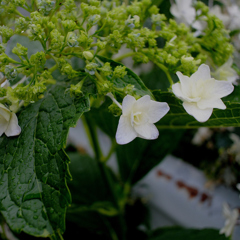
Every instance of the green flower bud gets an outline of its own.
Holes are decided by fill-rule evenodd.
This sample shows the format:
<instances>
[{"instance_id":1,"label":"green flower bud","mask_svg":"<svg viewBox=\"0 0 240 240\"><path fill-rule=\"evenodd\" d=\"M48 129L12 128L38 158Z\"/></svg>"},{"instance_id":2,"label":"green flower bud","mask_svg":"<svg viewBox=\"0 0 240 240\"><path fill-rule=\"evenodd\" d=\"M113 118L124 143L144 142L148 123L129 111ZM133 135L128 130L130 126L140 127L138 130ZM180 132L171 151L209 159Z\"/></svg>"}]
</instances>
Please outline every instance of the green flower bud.
<instances>
[{"instance_id":1,"label":"green flower bud","mask_svg":"<svg viewBox=\"0 0 240 240\"><path fill-rule=\"evenodd\" d=\"M27 29L28 27L29 22L28 21L27 22L25 18L21 17L17 18L15 21L16 33L21 33Z\"/></svg>"},{"instance_id":2,"label":"green flower bud","mask_svg":"<svg viewBox=\"0 0 240 240\"><path fill-rule=\"evenodd\" d=\"M75 22L72 20L64 20L66 21L62 21L62 23L64 27L64 29L65 27L67 31L74 31L75 30L77 26Z\"/></svg>"},{"instance_id":3,"label":"green flower bud","mask_svg":"<svg viewBox=\"0 0 240 240\"><path fill-rule=\"evenodd\" d=\"M93 6L99 7L100 5L100 1L96 0L90 0L89 3L92 7Z\"/></svg>"},{"instance_id":4,"label":"green flower bud","mask_svg":"<svg viewBox=\"0 0 240 240\"><path fill-rule=\"evenodd\" d=\"M39 39L43 39L45 37L45 33L43 29L40 24L31 24L30 27L30 33L29 38L34 41Z\"/></svg>"},{"instance_id":5,"label":"green flower bud","mask_svg":"<svg viewBox=\"0 0 240 240\"><path fill-rule=\"evenodd\" d=\"M63 47L64 41L64 36L62 36L60 32L56 29L52 30L50 34L51 40L51 48L54 49L61 49L62 45Z\"/></svg>"},{"instance_id":6,"label":"green flower bud","mask_svg":"<svg viewBox=\"0 0 240 240\"><path fill-rule=\"evenodd\" d=\"M154 5L148 10L151 15L154 14L158 14L159 12L159 8L155 5Z\"/></svg>"},{"instance_id":7,"label":"green flower bud","mask_svg":"<svg viewBox=\"0 0 240 240\"><path fill-rule=\"evenodd\" d=\"M30 63L33 65L35 65L39 67L40 66L45 66L43 65L47 62L46 61L45 53L41 51L42 52L38 52L32 55L31 55L30 59Z\"/></svg>"},{"instance_id":8,"label":"green flower bud","mask_svg":"<svg viewBox=\"0 0 240 240\"><path fill-rule=\"evenodd\" d=\"M56 27L54 23L50 21L50 22L47 23L47 27L51 30L55 28Z\"/></svg>"},{"instance_id":9,"label":"green flower bud","mask_svg":"<svg viewBox=\"0 0 240 240\"><path fill-rule=\"evenodd\" d=\"M44 15L48 15L53 8L55 4L55 1L49 0L37 0L37 5L39 9L40 13L42 13Z\"/></svg>"},{"instance_id":10,"label":"green flower bud","mask_svg":"<svg viewBox=\"0 0 240 240\"><path fill-rule=\"evenodd\" d=\"M85 67L85 72L89 73L90 75L94 75L97 68L98 68L98 64L94 63L90 62L92 63L88 63Z\"/></svg>"},{"instance_id":11,"label":"green flower bud","mask_svg":"<svg viewBox=\"0 0 240 240\"><path fill-rule=\"evenodd\" d=\"M122 110L118 107L120 106L118 106L114 103L112 103L108 108L109 112L110 112L116 117L120 116L122 114Z\"/></svg>"},{"instance_id":12,"label":"green flower bud","mask_svg":"<svg viewBox=\"0 0 240 240\"><path fill-rule=\"evenodd\" d=\"M0 44L0 54L5 52L5 46L2 44Z\"/></svg>"},{"instance_id":13,"label":"green flower bud","mask_svg":"<svg viewBox=\"0 0 240 240\"><path fill-rule=\"evenodd\" d=\"M0 96L1 98L6 96L7 92L7 89L0 87Z\"/></svg>"},{"instance_id":14,"label":"green flower bud","mask_svg":"<svg viewBox=\"0 0 240 240\"><path fill-rule=\"evenodd\" d=\"M14 33L12 29L5 26L0 26L0 35L1 35L3 39L2 39L4 43L5 43L12 37Z\"/></svg>"},{"instance_id":15,"label":"green flower bud","mask_svg":"<svg viewBox=\"0 0 240 240\"><path fill-rule=\"evenodd\" d=\"M127 73L127 71L125 71L126 67L124 66L117 66L114 70L113 74L113 78L124 78L124 77Z\"/></svg>"},{"instance_id":16,"label":"green flower bud","mask_svg":"<svg viewBox=\"0 0 240 240\"><path fill-rule=\"evenodd\" d=\"M83 55L86 60L92 60L94 56L93 55L90 51L85 51L84 50Z\"/></svg>"},{"instance_id":17,"label":"green flower bud","mask_svg":"<svg viewBox=\"0 0 240 240\"><path fill-rule=\"evenodd\" d=\"M67 35L67 43L69 47L73 47L78 46L79 43L78 43L76 34L73 32L69 32Z\"/></svg>"},{"instance_id":18,"label":"green flower bud","mask_svg":"<svg viewBox=\"0 0 240 240\"><path fill-rule=\"evenodd\" d=\"M17 42L17 46L13 48L12 53L16 54L18 56L27 56L28 50L27 48L18 43Z\"/></svg>"},{"instance_id":19,"label":"green flower bud","mask_svg":"<svg viewBox=\"0 0 240 240\"><path fill-rule=\"evenodd\" d=\"M101 17L100 15L96 14L94 15L89 17L88 20L88 24L91 26L95 25L100 21Z\"/></svg>"},{"instance_id":20,"label":"green flower bud","mask_svg":"<svg viewBox=\"0 0 240 240\"><path fill-rule=\"evenodd\" d=\"M100 71L101 71L104 76L109 76L109 75L113 73L111 72L113 72L109 62L106 62L103 67L97 69Z\"/></svg>"},{"instance_id":21,"label":"green flower bud","mask_svg":"<svg viewBox=\"0 0 240 240\"><path fill-rule=\"evenodd\" d=\"M16 69L10 65L6 65L8 66L5 66L5 72L4 72L6 77L9 81L14 80L17 76L18 74Z\"/></svg>"}]
</instances>

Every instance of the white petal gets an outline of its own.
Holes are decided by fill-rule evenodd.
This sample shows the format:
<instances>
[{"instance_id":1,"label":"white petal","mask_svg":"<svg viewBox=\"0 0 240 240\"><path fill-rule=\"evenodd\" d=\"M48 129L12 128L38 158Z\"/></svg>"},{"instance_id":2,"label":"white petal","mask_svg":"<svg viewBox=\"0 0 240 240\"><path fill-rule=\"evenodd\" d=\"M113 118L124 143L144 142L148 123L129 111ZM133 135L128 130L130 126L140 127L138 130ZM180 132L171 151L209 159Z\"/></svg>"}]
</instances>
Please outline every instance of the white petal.
<instances>
[{"instance_id":1,"label":"white petal","mask_svg":"<svg viewBox=\"0 0 240 240\"><path fill-rule=\"evenodd\" d=\"M226 96L233 92L234 88L234 86L229 82L225 81L221 81L215 80L214 92L212 93L214 93L214 97L219 98L225 97Z\"/></svg>"},{"instance_id":2,"label":"white petal","mask_svg":"<svg viewBox=\"0 0 240 240\"><path fill-rule=\"evenodd\" d=\"M199 100L201 101L197 102L197 106L201 109L211 108L226 109L226 107L222 100L220 99L212 99L214 100L208 99L202 99L204 100Z\"/></svg>"},{"instance_id":3,"label":"white petal","mask_svg":"<svg viewBox=\"0 0 240 240\"><path fill-rule=\"evenodd\" d=\"M213 109L214 108L209 108L202 110L204 109L199 109L196 104L197 103L192 103L184 102L183 105L184 109L186 110L188 114L192 115L197 121L202 122L206 122L210 117L212 113Z\"/></svg>"},{"instance_id":4,"label":"white petal","mask_svg":"<svg viewBox=\"0 0 240 240\"><path fill-rule=\"evenodd\" d=\"M4 117L6 120L7 121L11 120L10 119L11 112L8 110L10 109L8 109L2 104L0 104L0 116Z\"/></svg>"},{"instance_id":5,"label":"white petal","mask_svg":"<svg viewBox=\"0 0 240 240\"><path fill-rule=\"evenodd\" d=\"M206 80L211 78L210 71L210 70L209 66L205 64L201 64L198 69L195 73L191 75L190 79L193 81Z\"/></svg>"},{"instance_id":6,"label":"white petal","mask_svg":"<svg viewBox=\"0 0 240 240\"><path fill-rule=\"evenodd\" d=\"M138 125L134 125L134 128L137 133L139 137L146 139L155 139L159 136L159 132L155 125L150 123L145 123L147 124Z\"/></svg>"},{"instance_id":7,"label":"white petal","mask_svg":"<svg viewBox=\"0 0 240 240\"><path fill-rule=\"evenodd\" d=\"M170 108L169 108L168 104L164 102L162 102L152 101L151 99L150 103L147 115L148 115L149 119L149 123L154 123L158 121L165 115L166 115Z\"/></svg>"},{"instance_id":8,"label":"white petal","mask_svg":"<svg viewBox=\"0 0 240 240\"><path fill-rule=\"evenodd\" d=\"M136 100L133 96L129 95L128 95L124 97L122 104L122 111L124 116L129 115L135 102L136 102Z\"/></svg>"},{"instance_id":9,"label":"white petal","mask_svg":"<svg viewBox=\"0 0 240 240\"><path fill-rule=\"evenodd\" d=\"M176 83L172 85L172 90L175 95L179 98L183 100L184 98L184 96L182 92L181 85L180 83Z\"/></svg>"},{"instance_id":10,"label":"white petal","mask_svg":"<svg viewBox=\"0 0 240 240\"><path fill-rule=\"evenodd\" d=\"M149 95L146 95L137 100L135 104L134 105L134 109L135 113L137 111L147 112L149 108L150 104L150 102L151 100Z\"/></svg>"},{"instance_id":11,"label":"white petal","mask_svg":"<svg viewBox=\"0 0 240 240\"><path fill-rule=\"evenodd\" d=\"M178 18L181 16L180 12L176 4L173 4L170 9L171 14L175 17Z\"/></svg>"},{"instance_id":12,"label":"white petal","mask_svg":"<svg viewBox=\"0 0 240 240\"><path fill-rule=\"evenodd\" d=\"M116 140L118 144L126 144L130 142L136 138L137 136L137 134L134 129L131 125L130 118L130 116L126 117L122 115L120 118L116 134Z\"/></svg>"},{"instance_id":13,"label":"white petal","mask_svg":"<svg viewBox=\"0 0 240 240\"><path fill-rule=\"evenodd\" d=\"M178 72L176 73L180 81L181 85L182 86L180 86L184 97L192 96L191 95L191 89L192 83L191 78L188 78L190 77L184 75L180 72Z\"/></svg>"},{"instance_id":14,"label":"white petal","mask_svg":"<svg viewBox=\"0 0 240 240\"><path fill-rule=\"evenodd\" d=\"M4 118L1 116L0 117L0 136L2 136L2 135L6 130L8 126L8 121Z\"/></svg>"},{"instance_id":15,"label":"white petal","mask_svg":"<svg viewBox=\"0 0 240 240\"><path fill-rule=\"evenodd\" d=\"M17 117L15 113L13 113L11 114L11 118L10 120L7 128L5 132L6 136L10 137L11 136L16 136L20 134L21 133L21 129L19 125L18 126L18 121Z\"/></svg>"}]
</instances>

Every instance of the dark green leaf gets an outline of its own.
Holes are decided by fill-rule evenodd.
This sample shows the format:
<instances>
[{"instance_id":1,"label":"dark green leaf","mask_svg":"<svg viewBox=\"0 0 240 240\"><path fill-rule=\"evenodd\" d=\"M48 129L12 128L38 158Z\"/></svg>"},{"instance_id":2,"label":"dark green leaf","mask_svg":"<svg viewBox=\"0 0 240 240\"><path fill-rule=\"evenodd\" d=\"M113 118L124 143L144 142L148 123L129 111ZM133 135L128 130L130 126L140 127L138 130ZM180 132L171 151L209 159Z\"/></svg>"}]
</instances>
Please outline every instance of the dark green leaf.
<instances>
[{"instance_id":1,"label":"dark green leaf","mask_svg":"<svg viewBox=\"0 0 240 240\"><path fill-rule=\"evenodd\" d=\"M160 130L159 135L159 139L150 141L138 138L126 145L117 145L117 151L118 163L121 176L123 181L125 182L127 181L131 183L135 183L143 177L155 166L169 153L172 152L177 145L184 131L174 130Z\"/></svg>"},{"instance_id":2,"label":"dark green leaf","mask_svg":"<svg viewBox=\"0 0 240 240\"><path fill-rule=\"evenodd\" d=\"M152 94L150 90L145 86L143 82L134 72L127 68L126 69L127 73L122 80L119 78L112 80L110 76L108 77L110 81L113 81L114 86L118 88L123 88L127 86L129 84L134 85L134 93L141 96L148 95L152 96ZM125 66L120 63L114 61L110 59L100 56L98 56L99 62L101 63L110 62L111 67L114 68L118 66Z\"/></svg>"},{"instance_id":3,"label":"dark green leaf","mask_svg":"<svg viewBox=\"0 0 240 240\"><path fill-rule=\"evenodd\" d=\"M170 111L155 125L160 129L184 129L188 128L209 127L230 127L228 126L239 127L240 125L240 87L235 87L234 92L229 96L222 99L224 102L227 108L226 110L214 109L212 114L209 120L203 123L198 122L195 118L191 116L186 112L182 106L182 102L175 97L173 93L167 92L154 91L154 95L157 101L163 102L167 102L170 107Z\"/></svg>"},{"instance_id":4,"label":"dark green leaf","mask_svg":"<svg viewBox=\"0 0 240 240\"><path fill-rule=\"evenodd\" d=\"M219 234L219 230L217 229L204 229L200 230L194 229L186 229L179 227L168 227L166 228L161 228L154 231L148 239L149 240L204 240L225 240L229 239L224 236Z\"/></svg>"},{"instance_id":5,"label":"dark green leaf","mask_svg":"<svg viewBox=\"0 0 240 240\"><path fill-rule=\"evenodd\" d=\"M67 206L71 203L71 197L66 182L67 178L70 178L68 167L69 160L63 149L65 145L69 127L73 127L84 112L89 110L89 101L87 97L76 99L72 97L65 91L67 86L63 85L54 85L45 97L37 102L30 105L20 113L18 118L22 131L18 137L1 137L0 150L1 157L0 162L0 209L7 222L12 229L17 232L23 231L32 235L46 237L52 235L52 239L57 239L65 229L65 214Z\"/></svg>"},{"instance_id":6,"label":"dark green leaf","mask_svg":"<svg viewBox=\"0 0 240 240\"><path fill-rule=\"evenodd\" d=\"M69 188L72 194L72 204L67 213L67 220L72 223L77 224L77 228L82 229L83 232L87 232L91 235L95 235L95 238L98 239L103 236L105 236L104 240L111 239L111 235L114 230L112 224L116 222L116 218L114 216L118 214L118 211L115 206L113 200L111 192L107 181L102 171L100 164L97 160L85 155L77 153L70 153L69 156L71 160L71 163L69 168L72 175L72 181L69 181Z\"/></svg>"}]
</instances>

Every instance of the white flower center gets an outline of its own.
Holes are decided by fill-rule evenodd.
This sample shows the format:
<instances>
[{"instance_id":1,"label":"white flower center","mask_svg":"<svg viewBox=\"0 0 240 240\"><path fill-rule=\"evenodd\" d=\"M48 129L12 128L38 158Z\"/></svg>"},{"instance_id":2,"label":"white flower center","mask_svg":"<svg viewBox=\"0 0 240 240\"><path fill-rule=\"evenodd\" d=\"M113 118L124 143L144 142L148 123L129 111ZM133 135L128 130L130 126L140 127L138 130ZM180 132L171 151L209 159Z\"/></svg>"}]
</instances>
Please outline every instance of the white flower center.
<instances>
[{"instance_id":1,"label":"white flower center","mask_svg":"<svg viewBox=\"0 0 240 240\"><path fill-rule=\"evenodd\" d=\"M131 124L132 126L137 125L141 125L146 123L150 120L149 119L146 113L140 112L131 112Z\"/></svg>"},{"instance_id":2,"label":"white flower center","mask_svg":"<svg viewBox=\"0 0 240 240\"><path fill-rule=\"evenodd\" d=\"M188 97L193 101L191 102L197 102L202 99L210 98L212 93L212 86L214 85L214 81L213 79L209 79L207 80L203 80L199 81L196 83L191 85L191 89Z\"/></svg>"}]
</instances>

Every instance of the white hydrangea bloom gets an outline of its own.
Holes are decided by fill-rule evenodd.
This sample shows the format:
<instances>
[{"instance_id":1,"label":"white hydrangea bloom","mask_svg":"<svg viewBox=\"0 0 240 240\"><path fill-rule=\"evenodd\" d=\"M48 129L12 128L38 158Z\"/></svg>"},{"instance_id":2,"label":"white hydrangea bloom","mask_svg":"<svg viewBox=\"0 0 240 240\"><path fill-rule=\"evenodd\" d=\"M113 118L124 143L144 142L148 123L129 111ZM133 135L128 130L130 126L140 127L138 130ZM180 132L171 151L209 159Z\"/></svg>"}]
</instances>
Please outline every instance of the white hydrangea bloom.
<instances>
[{"instance_id":1,"label":"white hydrangea bloom","mask_svg":"<svg viewBox=\"0 0 240 240\"><path fill-rule=\"evenodd\" d=\"M21 129L19 125L18 124L18 120L16 114L12 112L8 109L2 104L0 104L0 135L1 137L4 132L8 137L12 136L16 136L20 134L21 133Z\"/></svg>"},{"instance_id":2,"label":"white hydrangea bloom","mask_svg":"<svg viewBox=\"0 0 240 240\"><path fill-rule=\"evenodd\" d=\"M221 80L226 80L234 84L236 84L236 80L240 78L239 77L236 71L232 68L233 60L232 58L229 58L228 61L221 66L214 72L212 74L216 79Z\"/></svg>"},{"instance_id":3,"label":"white hydrangea bloom","mask_svg":"<svg viewBox=\"0 0 240 240\"><path fill-rule=\"evenodd\" d=\"M194 22L196 15L196 11L194 7L192 7L192 0L175 0L175 4L172 4L171 8L170 9L171 14L174 16L177 22L186 24L188 26L192 25L193 21Z\"/></svg>"},{"instance_id":4,"label":"white hydrangea bloom","mask_svg":"<svg viewBox=\"0 0 240 240\"><path fill-rule=\"evenodd\" d=\"M208 120L213 112L213 108L226 109L226 107L222 101L221 98L226 96L230 94L234 89L233 85L229 82L225 81L220 81L216 80L210 76L210 69L208 65L202 64L194 74L189 77L184 75L180 72L177 72L177 75L180 81L179 83L173 84L172 89L174 94L183 101L183 106L187 113L193 116L196 120L200 122L204 122Z\"/></svg>"},{"instance_id":5,"label":"white hydrangea bloom","mask_svg":"<svg viewBox=\"0 0 240 240\"><path fill-rule=\"evenodd\" d=\"M230 18L230 22L228 28L231 30L235 30L240 29L240 10L238 6L237 5L233 5L228 7L227 8Z\"/></svg>"},{"instance_id":6,"label":"white hydrangea bloom","mask_svg":"<svg viewBox=\"0 0 240 240\"><path fill-rule=\"evenodd\" d=\"M232 211L227 203L224 203L223 206L223 214L226 220L225 222L225 226L220 230L220 234L225 234L226 237L229 237L232 233L237 222L239 216L239 212L238 209L233 209Z\"/></svg>"},{"instance_id":7,"label":"white hydrangea bloom","mask_svg":"<svg viewBox=\"0 0 240 240\"><path fill-rule=\"evenodd\" d=\"M214 15L218 17L221 21L222 20L223 23L226 28L228 26L230 22L230 18L229 14L226 14L222 13L222 10L220 6L218 5L214 5L211 9L210 7L209 13Z\"/></svg>"},{"instance_id":8,"label":"white hydrangea bloom","mask_svg":"<svg viewBox=\"0 0 240 240\"><path fill-rule=\"evenodd\" d=\"M213 135L213 131L210 129L206 127L200 127L194 136L192 140L192 143L199 146L203 144L202 143L208 139Z\"/></svg>"},{"instance_id":9,"label":"white hydrangea bloom","mask_svg":"<svg viewBox=\"0 0 240 240\"><path fill-rule=\"evenodd\" d=\"M149 95L146 95L137 100L133 97L129 95L123 98L122 107L122 114L120 118L117 130L116 136L116 140L118 144L126 144L138 137L146 139L156 139L159 134L158 130L154 124L160 120L170 109L167 103L154 101L151 100Z\"/></svg>"}]
</instances>

